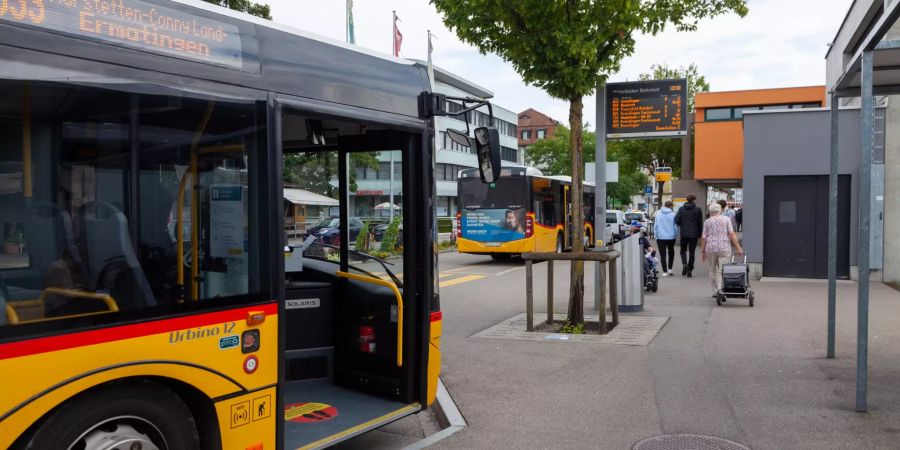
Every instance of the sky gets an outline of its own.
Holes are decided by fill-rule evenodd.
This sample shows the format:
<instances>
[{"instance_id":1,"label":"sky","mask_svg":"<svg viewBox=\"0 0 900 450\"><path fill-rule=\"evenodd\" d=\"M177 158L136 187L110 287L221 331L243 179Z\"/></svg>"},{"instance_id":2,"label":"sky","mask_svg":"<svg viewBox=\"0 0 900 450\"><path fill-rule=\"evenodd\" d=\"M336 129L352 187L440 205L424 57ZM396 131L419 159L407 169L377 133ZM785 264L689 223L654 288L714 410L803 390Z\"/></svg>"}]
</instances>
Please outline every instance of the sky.
<instances>
[{"instance_id":1,"label":"sky","mask_svg":"<svg viewBox=\"0 0 900 450\"><path fill-rule=\"evenodd\" d=\"M635 52L624 60L621 71L610 78L611 82L634 80L656 63L677 67L695 63L714 91L817 85L825 82L825 56L827 45L834 37L853 0L748 0L749 13L744 19L732 14L702 21L697 31L680 33L670 29L656 36L642 35L637 38ZM433 63L494 92L492 103L517 113L532 107L564 123L568 123L568 103L551 97L538 88L526 85L510 64L493 54L481 55L475 48L463 43L443 25L440 15L427 0L355 0L353 9L356 44L386 54L392 53L392 11L396 11L400 20L398 26L403 36L400 57L425 60L427 56L427 29L433 31ZM260 0L270 4L274 21L336 40L345 40L345 0ZM584 119L594 123L596 101L592 95L584 100Z\"/></svg>"}]
</instances>

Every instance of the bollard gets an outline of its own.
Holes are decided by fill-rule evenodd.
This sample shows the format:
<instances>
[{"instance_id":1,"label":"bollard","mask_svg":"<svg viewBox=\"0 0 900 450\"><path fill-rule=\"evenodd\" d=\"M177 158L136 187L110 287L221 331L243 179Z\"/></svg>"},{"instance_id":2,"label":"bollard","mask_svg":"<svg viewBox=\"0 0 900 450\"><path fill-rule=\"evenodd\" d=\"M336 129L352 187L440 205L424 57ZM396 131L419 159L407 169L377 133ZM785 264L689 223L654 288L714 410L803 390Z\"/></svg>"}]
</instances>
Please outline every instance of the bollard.
<instances>
[{"instance_id":1,"label":"bollard","mask_svg":"<svg viewBox=\"0 0 900 450\"><path fill-rule=\"evenodd\" d=\"M600 289L600 304L598 308L599 318L598 320L601 334L606 334L606 288L605 283L606 275L604 272L606 268L606 263L600 262L596 262L600 274L599 279L599 286L595 286L595 289Z\"/></svg>"},{"instance_id":2,"label":"bollard","mask_svg":"<svg viewBox=\"0 0 900 450\"><path fill-rule=\"evenodd\" d=\"M533 310L532 267L532 260L526 260L526 300L527 302L526 309L527 318L526 331L533 331Z\"/></svg>"},{"instance_id":3,"label":"bollard","mask_svg":"<svg viewBox=\"0 0 900 450\"><path fill-rule=\"evenodd\" d=\"M554 320L554 313L553 290L553 263L552 259L547 261L548 267L548 279L547 302L547 324L552 325Z\"/></svg>"}]
</instances>

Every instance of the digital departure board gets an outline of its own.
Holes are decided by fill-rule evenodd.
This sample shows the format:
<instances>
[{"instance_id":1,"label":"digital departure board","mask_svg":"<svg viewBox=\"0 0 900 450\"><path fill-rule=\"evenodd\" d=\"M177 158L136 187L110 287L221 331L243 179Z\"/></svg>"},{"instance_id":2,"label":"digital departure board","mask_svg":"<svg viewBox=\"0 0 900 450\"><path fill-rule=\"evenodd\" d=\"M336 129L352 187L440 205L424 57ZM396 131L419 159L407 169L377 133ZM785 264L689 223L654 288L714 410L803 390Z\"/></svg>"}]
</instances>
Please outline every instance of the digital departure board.
<instances>
[{"instance_id":1,"label":"digital departure board","mask_svg":"<svg viewBox=\"0 0 900 450\"><path fill-rule=\"evenodd\" d=\"M684 79L616 83L609 83L606 87L606 132L608 138L641 138L685 136L687 132L686 126L687 104L686 99L688 82Z\"/></svg>"},{"instance_id":2,"label":"digital departure board","mask_svg":"<svg viewBox=\"0 0 900 450\"><path fill-rule=\"evenodd\" d=\"M0 22L32 26L55 32L61 32L174 56L236 68L242 68L242 49L240 32L235 25L220 22L213 19L142 0L0 0Z\"/></svg>"}]
</instances>

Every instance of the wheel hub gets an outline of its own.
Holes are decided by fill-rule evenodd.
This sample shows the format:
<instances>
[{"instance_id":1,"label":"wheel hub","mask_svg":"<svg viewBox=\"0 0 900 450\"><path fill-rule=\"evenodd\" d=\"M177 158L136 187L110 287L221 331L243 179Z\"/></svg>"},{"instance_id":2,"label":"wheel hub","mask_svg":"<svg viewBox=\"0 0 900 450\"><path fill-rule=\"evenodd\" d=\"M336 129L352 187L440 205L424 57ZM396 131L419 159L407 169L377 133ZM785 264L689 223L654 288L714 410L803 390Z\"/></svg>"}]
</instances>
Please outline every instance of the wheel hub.
<instances>
[{"instance_id":1,"label":"wheel hub","mask_svg":"<svg viewBox=\"0 0 900 450\"><path fill-rule=\"evenodd\" d=\"M124 424L114 424L112 429L102 429L96 428L86 435L84 439L85 446L85 450L160 450L158 446L146 435L140 432L130 425Z\"/></svg>"}]
</instances>

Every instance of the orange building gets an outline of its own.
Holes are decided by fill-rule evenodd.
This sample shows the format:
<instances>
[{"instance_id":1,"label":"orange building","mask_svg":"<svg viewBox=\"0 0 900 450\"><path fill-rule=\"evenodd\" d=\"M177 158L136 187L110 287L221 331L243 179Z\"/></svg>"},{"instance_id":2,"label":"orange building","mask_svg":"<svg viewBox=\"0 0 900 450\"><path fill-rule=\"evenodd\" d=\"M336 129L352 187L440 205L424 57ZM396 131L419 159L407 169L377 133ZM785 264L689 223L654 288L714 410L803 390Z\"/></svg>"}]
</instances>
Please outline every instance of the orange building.
<instances>
[{"instance_id":1,"label":"orange building","mask_svg":"<svg viewBox=\"0 0 900 450\"><path fill-rule=\"evenodd\" d=\"M695 94L694 179L709 184L741 184L743 173L743 112L749 110L808 108L817 108L825 105L826 91L824 86L803 87L700 93Z\"/></svg>"}]
</instances>

